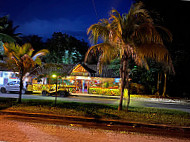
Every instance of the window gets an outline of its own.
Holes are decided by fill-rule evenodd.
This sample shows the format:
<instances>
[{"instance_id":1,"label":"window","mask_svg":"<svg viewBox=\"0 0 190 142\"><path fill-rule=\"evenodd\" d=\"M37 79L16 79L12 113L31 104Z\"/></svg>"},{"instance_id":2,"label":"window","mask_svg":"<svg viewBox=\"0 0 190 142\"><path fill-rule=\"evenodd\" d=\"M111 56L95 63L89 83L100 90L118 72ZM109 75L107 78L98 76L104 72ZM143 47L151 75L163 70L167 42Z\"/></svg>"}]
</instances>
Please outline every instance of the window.
<instances>
[{"instance_id":1,"label":"window","mask_svg":"<svg viewBox=\"0 0 190 142\"><path fill-rule=\"evenodd\" d=\"M4 77L7 78L8 78L8 73L6 72L4 72Z\"/></svg>"},{"instance_id":2,"label":"window","mask_svg":"<svg viewBox=\"0 0 190 142\"><path fill-rule=\"evenodd\" d=\"M3 77L3 73L4 72L0 71L0 77Z\"/></svg>"}]
</instances>

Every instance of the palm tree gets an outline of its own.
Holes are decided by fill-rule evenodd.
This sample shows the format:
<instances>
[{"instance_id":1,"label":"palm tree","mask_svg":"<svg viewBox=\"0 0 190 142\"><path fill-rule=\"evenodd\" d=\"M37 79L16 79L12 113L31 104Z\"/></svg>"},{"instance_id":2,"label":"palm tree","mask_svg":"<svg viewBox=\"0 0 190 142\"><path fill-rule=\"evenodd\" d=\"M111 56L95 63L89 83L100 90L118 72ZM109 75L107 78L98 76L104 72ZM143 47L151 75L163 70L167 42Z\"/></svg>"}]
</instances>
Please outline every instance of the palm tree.
<instances>
[{"instance_id":1,"label":"palm tree","mask_svg":"<svg viewBox=\"0 0 190 142\"><path fill-rule=\"evenodd\" d=\"M8 21L8 16L2 16L4 17L0 17L0 52L0 56L2 59L3 60L4 55L3 46L1 46L2 45L4 44L2 43L9 42L7 43L14 42L19 39L20 39L19 37L20 33L15 34L15 30L20 26L13 27L13 22L9 20Z\"/></svg>"},{"instance_id":2,"label":"palm tree","mask_svg":"<svg viewBox=\"0 0 190 142\"><path fill-rule=\"evenodd\" d=\"M166 28L159 26L155 25L147 10L143 9L143 3L139 2L131 6L129 12L121 15L117 10L111 10L109 19L102 19L96 24L91 25L88 30L87 34L89 34L90 40L94 42L94 46L90 47L86 54L86 60L91 50L100 50L102 54L100 55L99 60L100 70L101 72L101 67L104 63L108 62L117 57L120 57L121 61L120 66L121 88L121 95L118 110L122 110L122 105L125 86L129 90L129 82L128 80L130 71L129 68L129 62L133 59L138 66L144 66L149 71L149 67L147 63L147 58L155 59L158 62L165 62L170 68L170 70L173 70L172 62L170 57L168 51L164 45L164 40L172 41L172 36L170 32ZM128 112L128 108L130 101L130 91L128 91L127 110ZM100 38L103 42L99 44L97 43Z\"/></svg>"},{"instance_id":3,"label":"palm tree","mask_svg":"<svg viewBox=\"0 0 190 142\"><path fill-rule=\"evenodd\" d=\"M0 17L0 41L5 42L3 43L8 42L15 42L15 41L20 39L19 36L20 35L22 34L20 33L15 34L16 29L20 26L17 26L13 27L13 22L7 18L9 17L7 16L2 16L4 17Z\"/></svg>"},{"instance_id":4,"label":"palm tree","mask_svg":"<svg viewBox=\"0 0 190 142\"><path fill-rule=\"evenodd\" d=\"M21 103L22 92L23 86L23 79L27 72L28 72L35 67L36 64L41 65L41 62L40 57L45 55L50 52L49 51L45 49L43 49L39 51L33 55L33 51L34 51L30 44L27 43L22 46L18 46L20 45L13 43L7 44L9 43L5 43L4 46L5 55L8 57L6 61L6 63L7 67L14 71L14 72L18 71L19 72L20 84L20 89L18 103Z\"/></svg>"}]
</instances>

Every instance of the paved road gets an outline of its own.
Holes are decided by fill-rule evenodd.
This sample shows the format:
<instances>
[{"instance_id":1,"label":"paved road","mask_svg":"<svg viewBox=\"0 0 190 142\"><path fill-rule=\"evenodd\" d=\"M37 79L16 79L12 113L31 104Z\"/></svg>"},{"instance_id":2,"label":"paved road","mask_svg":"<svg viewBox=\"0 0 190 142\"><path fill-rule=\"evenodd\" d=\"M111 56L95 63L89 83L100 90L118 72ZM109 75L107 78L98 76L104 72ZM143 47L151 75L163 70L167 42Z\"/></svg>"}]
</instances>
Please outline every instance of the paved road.
<instances>
[{"instance_id":1,"label":"paved road","mask_svg":"<svg viewBox=\"0 0 190 142\"><path fill-rule=\"evenodd\" d=\"M184 111L190 113L190 103L189 101L179 100L164 99L152 98L139 98L131 97L131 101L130 106L148 107L163 108L179 110ZM112 104L116 104L116 106L119 102L119 97L114 96L116 97L100 96L92 95L78 94L73 94L73 95L69 97L63 98L58 97L58 100L68 101L77 102L93 103ZM49 96L48 96L30 95L23 95L22 98L27 99L38 99L53 100L56 98ZM0 93L0 97L18 98L18 94L4 94ZM125 105L125 102L124 103Z\"/></svg>"},{"instance_id":2,"label":"paved road","mask_svg":"<svg viewBox=\"0 0 190 142\"><path fill-rule=\"evenodd\" d=\"M71 124L67 125L63 125L51 123L25 121L23 120L15 119L15 116L7 115L0 115L0 141L13 142L98 142L127 142L139 142L137 141L144 142L190 142L190 140L183 138L178 139L178 138L169 137L155 136L148 134L133 133L126 131L119 132L119 131L104 130L98 129L92 129L84 128L79 125Z\"/></svg>"}]
</instances>

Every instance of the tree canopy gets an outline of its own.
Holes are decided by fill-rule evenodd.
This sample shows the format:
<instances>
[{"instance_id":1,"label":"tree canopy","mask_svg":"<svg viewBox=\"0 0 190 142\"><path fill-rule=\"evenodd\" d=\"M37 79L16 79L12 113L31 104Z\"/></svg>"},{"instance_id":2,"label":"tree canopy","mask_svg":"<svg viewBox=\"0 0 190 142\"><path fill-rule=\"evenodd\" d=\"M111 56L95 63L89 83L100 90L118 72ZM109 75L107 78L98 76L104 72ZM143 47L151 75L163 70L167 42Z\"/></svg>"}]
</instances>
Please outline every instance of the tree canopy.
<instances>
[{"instance_id":1,"label":"tree canopy","mask_svg":"<svg viewBox=\"0 0 190 142\"><path fill-rule=\"evenodd\" d=\"M77 39L76 38L60 32L55 32L52 36L52 38L48 39L46 43L45 42L45 47L52 53L50 54L49 54L45 60L47 62L56 63L73 64L80 62L82 62L84 59L85 54L88 49L88 43L87 43L83 40L81 41Z\"/></svg>"},{"instance_id":2,"label":"tree canopy","mask_svg":"<svg viewBox=\"0 0 190 142\"><path fill-rule=\"evenodd\" d=\"M122 110L122 105L124 90L125 86L129 90L129 81L128 83L129 75L129 63L131 59L139 66L144 67L149 71L148 61L147 63L147 58L153 59L158 62L162 62L166 64L168 68L168 70L174 72L172 62L168 51L164 44L164 39L168 41L172 41L172 34L165 28L159 25L154 24L154 20L151 17L146 9L145 10L142 2L138 2L140 3L133 4L130 9L128 13L121 14L115 9L111 10L110 14L108 19L100 19L98 23L94 24L89 27L88 32L90 40L94 42L94 46L90 47L86 55L86 61L89 54L92 50L95 52L98 50L100 51L99 62L99 69L101 73L101 66L105 63L109 62L118 57L121 59L120 67L121 85L121 93L120 102L118 110ZM128 91L128 106L130 99L130 91ZM104 42L97 44L99 39L100 39Z\"/></svg>"},{"instance_id":3,"label":"tree canopy","mask_svg":"<svg viewBox=\"0 0 190 142\"><path fill-rule=\"evenodd\" d=\"M34 51L31 45L29 44L24 44L23 46L19 46L18 44L13 43L7 44L9 43L6 43L3 45L4 47L5 54L8 58L6 60L5 66L11 70L15 72L19 72L20 84L20 89L19 98L18 102L20 103L21 102L21 98L23 86L23 79L27 72L29 72L34 68L36 64L41 65L41 61L40 57L45 55L50 52L49 51L45 49L43 49L39 51L35 54L33 54L33 50Z\"/></svg>"}]
</instances>

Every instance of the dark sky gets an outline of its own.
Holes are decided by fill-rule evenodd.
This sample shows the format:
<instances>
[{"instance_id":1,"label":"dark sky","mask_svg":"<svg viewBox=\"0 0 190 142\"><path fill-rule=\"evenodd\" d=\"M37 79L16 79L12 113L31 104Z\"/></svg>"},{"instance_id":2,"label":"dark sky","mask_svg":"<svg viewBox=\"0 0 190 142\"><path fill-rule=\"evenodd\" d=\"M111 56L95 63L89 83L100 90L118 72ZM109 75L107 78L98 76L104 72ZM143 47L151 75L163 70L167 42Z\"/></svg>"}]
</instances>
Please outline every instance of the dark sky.
<instances>
[{"instance_id":1,"label":"dark sky","mask_svg":"<svg viewBox=\"0 0 190 142\"><path fill-rule=\"evenodd\" d=\"M36 34L42 37L46 38L51 36L53 32L60 32L67 33L76 37L80 39L83 38L87 40L86 32L88 27L92 24L97 23L99 19L103 18L107 18L109 11L113 8L117 9L121 13L127 13L132 3L132 0L0 0L0 16L9 15L11 20L13 20L15 26L18 25L20 26L16 32L20 32L24 35Z\"/></svg>"}]
</instances>

